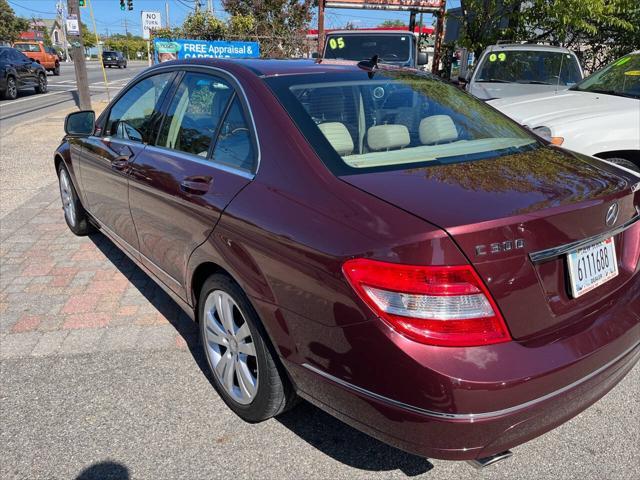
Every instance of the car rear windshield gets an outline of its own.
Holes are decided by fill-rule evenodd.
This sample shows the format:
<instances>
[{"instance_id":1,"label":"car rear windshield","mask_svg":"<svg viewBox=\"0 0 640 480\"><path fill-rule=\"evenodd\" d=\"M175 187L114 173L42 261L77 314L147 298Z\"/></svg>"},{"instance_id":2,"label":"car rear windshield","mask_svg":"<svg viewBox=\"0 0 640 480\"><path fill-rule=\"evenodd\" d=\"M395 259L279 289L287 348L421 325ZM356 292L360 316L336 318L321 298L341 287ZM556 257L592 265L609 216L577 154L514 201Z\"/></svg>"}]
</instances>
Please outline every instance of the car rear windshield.
<instances>
[{"instance_id":1,"label":"car rear windshield","mask_svg":"<svg viewBox=\"0 0 640 480\"><path fill-rule=\"evenodd\" d=\"M347 35L341 35L329 36L326 43L326 47L324 57L328 59L353 60L358 61L372 58L375 54L379 56L380 61L387 62L398 62L405 63L410 59L411 43L411 38L409 34L402 35L358 34L351 34Z\"/></svg>"},{"instance_id":2,"label":"car rear windshield","mask_svg":"<svg viewBox=\"0 0 640 480\"><path fill-rule=\"evenodd\" d=\"M116 52L106 51L102 53L103 57L110 56L116 56Z\"/></svg>"},{"instance_id":3,"label":"car rear windshield","mask_svg":"<svg viewBox=\"0 0 640 480\"><path fill-rule=\"evenodd\" d=\"M18 50L24 52L40 52L40 48L38 44L16 44L15 47Z\"/></svg>"},{"instance_id":4,"label":"car rear windshield","mask_svg":"<svg viewBox=\"0 0 640 480\"><path fill-rule=\"evenodd\" d=\"M573 90L629 97L634 98L640 98L640 54L634 53L621 58L603 69L595 73L574 87Z\"/></svg>"},{"instance_id":5,"label":"car rear windshield","mask_svg":"<svg viewBox=\"0 0 640 480\"><path fill-rule=\"evenodd\" d=\"M532 135L497 111L456 88L429 75L405 70L377 71L370 79L367 72L332 73L273 77L265 79L294 121L328 167L337 175L342 175L474 161L498 157L536 148L541 145Z\"/></svg>"},{"instance_id":6,"label":"car rear windshield","mask_svg":"<svg viewBox=\"0 0 640 480\"><path fill-rule=\"evenodd\" d=\"M578 62L575 56L571 54L559 52L532 50L504 50L489 53L485 55L475 78L475 82L504 83L539 84L573 86L582 79Z\"/></svg>"}]
</instances>

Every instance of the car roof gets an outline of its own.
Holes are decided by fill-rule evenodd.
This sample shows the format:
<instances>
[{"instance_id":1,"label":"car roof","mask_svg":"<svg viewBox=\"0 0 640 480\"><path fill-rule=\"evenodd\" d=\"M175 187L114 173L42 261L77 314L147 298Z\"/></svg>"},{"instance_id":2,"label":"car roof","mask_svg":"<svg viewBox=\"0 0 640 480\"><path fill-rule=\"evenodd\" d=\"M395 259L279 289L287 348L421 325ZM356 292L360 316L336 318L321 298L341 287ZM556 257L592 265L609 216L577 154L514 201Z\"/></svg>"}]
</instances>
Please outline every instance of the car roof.
<instances>
[{"instance_id":1,"label":"car roof","mask_svg":"<svg viewBox=\"0 0 640 480\"><path fill-rule=\"evenodd\" d=\"M503 44L491 45L485 48L485 52L501 51L528 50L535 50L555 52L569 53L573 53L572 51L564 47L543 44L525 43L513 43L511 44Z\"/></svg>"},{"instance_id":2,"label":"car roof","mask_svg":"<svg viewBox=\"0 0 640 480\"><path fill-rule=\"evenodd\" d=\"M224 70L235 70L239 67L260 77L266 77L288 75L313 74L337 72L349 72L360 71L356 62L352 61L335 60L293 59L231 59L197 58L198 59L175 60L177 61L164 62L151 68L159 68L163 66L169 66L198 65L218 67Z\"/></svg>"}]
</instances>

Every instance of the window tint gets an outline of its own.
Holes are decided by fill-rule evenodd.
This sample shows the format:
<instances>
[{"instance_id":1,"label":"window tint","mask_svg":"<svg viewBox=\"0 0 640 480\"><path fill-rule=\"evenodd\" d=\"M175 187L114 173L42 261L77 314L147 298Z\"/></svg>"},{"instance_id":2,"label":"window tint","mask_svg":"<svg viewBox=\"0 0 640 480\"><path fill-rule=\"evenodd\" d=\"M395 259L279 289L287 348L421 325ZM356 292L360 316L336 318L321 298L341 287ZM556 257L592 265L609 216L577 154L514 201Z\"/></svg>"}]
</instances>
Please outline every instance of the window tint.
<instances>
[{"instance_id":1,"label":"window tint","mask_svg":"<svg viewBox=\"0 0 640 480\"><path fill-rule=\"evenodd\" d=\"M172 77L173 73L165 73L146 78L139 82L124 94L112 107L105 129L105 134L134 141L147 143L152 141L154 112L164 91Z\"/></svg>"},{"instance_id":2,"label":"window tint","mask_svg":"<svg viewBox=\"0 0 640 480\"><path fill-rule=\"evenodd\" d=\"M229 84L217 77L205 74L191 73L186 73L183 78L173 98L162 128L158 142L159 146L173 149L200 156L207 157L211 144L233 91Z\"/></svg>"},{"instance_id":3,"label":"window tint","mask_svg":"<svg viewBox=\"0 0 640 480\"><path fill-rule=\"evenodd\" d=\"M253 171L255 160L255 155L249 125L245 118L241 103L236 95L223 123L214 149L213 160L220 163L225 164L248 171Z\"/></svg>"}]
</instances>

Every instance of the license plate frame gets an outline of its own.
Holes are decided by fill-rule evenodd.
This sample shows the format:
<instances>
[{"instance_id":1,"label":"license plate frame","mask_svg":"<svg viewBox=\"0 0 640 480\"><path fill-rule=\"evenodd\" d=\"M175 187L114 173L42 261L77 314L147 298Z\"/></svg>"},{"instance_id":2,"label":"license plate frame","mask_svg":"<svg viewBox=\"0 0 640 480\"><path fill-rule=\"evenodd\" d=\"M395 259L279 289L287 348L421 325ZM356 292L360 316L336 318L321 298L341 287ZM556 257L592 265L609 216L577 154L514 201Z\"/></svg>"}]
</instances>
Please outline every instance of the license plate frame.
<instances>
[{"instance_id":1,"label":"license plate frame","mask_svg":"<svg viewBox=\"0 0 640 480\"><path fill-rule=\"evenodd\" d=\"M578 298L596 289L619 275L619 271L615 246L615 238L612 236L589 245L570 252L566 255L567 259L570 289L573 298Z\"/></svg>"}]
</instances>

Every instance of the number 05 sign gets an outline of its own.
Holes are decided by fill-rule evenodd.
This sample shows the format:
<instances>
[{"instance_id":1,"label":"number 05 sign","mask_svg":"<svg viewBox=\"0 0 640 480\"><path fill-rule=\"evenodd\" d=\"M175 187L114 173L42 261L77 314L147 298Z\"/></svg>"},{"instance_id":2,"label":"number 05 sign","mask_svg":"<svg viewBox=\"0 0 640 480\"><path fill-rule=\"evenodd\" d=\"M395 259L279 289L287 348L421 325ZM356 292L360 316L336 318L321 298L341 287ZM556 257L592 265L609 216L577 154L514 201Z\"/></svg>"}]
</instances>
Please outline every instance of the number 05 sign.
<instances>
[{"instance_id":1,"label":"number 05 sign","mask_svg":"<svg viewBox=\"0 0 640 480\"><path fill-rule=\"evenodd\" d=\"M143 39L148 40L150 39L150 30L160 29L162 25L161 21L161 16L160 12L150 11L141 11L141 17L142 21L141 21L143 33Z\"/></svg>"}]
</instances>

